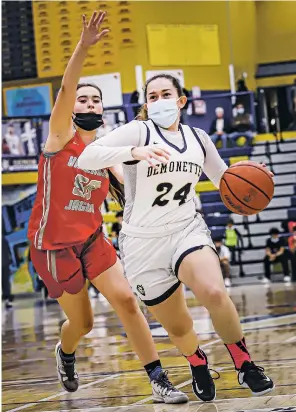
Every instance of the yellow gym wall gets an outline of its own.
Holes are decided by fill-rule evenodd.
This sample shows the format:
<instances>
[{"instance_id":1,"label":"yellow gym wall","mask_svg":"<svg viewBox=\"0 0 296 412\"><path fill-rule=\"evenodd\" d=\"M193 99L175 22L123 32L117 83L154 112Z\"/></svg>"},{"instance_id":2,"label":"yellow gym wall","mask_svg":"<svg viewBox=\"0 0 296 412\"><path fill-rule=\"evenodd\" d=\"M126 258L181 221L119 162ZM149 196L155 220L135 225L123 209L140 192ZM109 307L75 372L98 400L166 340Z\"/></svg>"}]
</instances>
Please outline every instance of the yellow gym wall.
<instances>
[{"instance_id":1,"label":"yellow gym wall","mask_svg":"<svg viewBox=\"0 0 296 412\"><path fill-rule=\"evenodd\" d=\"M124 92L129 92L135 88L134 76L129 75L134 72L134 66L138 64L142 65L144 70L156 70L163 67L150 65L149 59L146 29L146 24L217 24L219 28L219 37L221 60L221 66L184 66L168 67L168 69L183 69L187 88L194 86L199 86L204 90L221 90L230 88L228 67L231 60L234 64L236 78L244 71L248 72L248 88L255 88L256 84L253 78L256 65L256 10L254 1L243 2L239 1L222 1L218 2L190 1L150 1L146 2L136 1L133 5L133 11L134 27L136 35L136 47L132 49L121 50L122 73Z\"/></svg>"},{"instance_id":2,"label":"yellow gym wall","mask_svg":"<svg viewBox=\"0 0 296 412\"><path fill-rule=\"evenodd\" d=\"M257 27L257 63L264 63L289 60L296 60L296 1L256 1Z\"/></svg>"},{"instance_id":3,"label":"yellow gym wall","mask_svg":"<svg viewBox=\"0 0 296 412\"><path fill-rule=\"evenodd\" d=\"M257 54L256 59L257 63L264 63L291 60L296 60L296 1L256 1L257 46ZM292 84L296 75L284 76L268 78L258 79L256 83L258 87L285 85Z\"/></svg>"},{"instance_id":4,"label":"yellow gym wall","mask_svg":"<svg viewBox=\"0 0 296 412\"><path fill-rule=\"evenodd\" d=\"M232 51L231 54L231 60L234 65L236 79L240 77L243 72L248 72L247 84L249 89L256 89L256 83L254 78L256 67L256 38L257 34L256 27L256 14L255 1L229 1L228 3L230 20L231 40L229 46Z\"/></svg>"},{"instance_id":5,"label":"yellow gym wall","mask_svg":"<svg viewBox=\"0 0 296 412\"><path fill-rule=\"evenodd\" d=\"M219 36L221 60L221 65L217 66L193 66L181 67L181 65L174 67L168 67L168 69L183 69L187 88L194 86L199 86L203 89L211 90L224 89L229 89L229 76L228 72L229 58L227 19L227 13L226 2L199 2L173 1L169 2L165 1L138 1L133 3L133 13L134 27L136 35L136 42L137 46L133 49L121 50L121 59L122 65L121 69L122 75L124 92L130 92L135 89L135 85L134 66L138 64L143 66L144 71L149 70L157 70L163 67L149 65L149 60L146 27L147 24L217 24L219 27Z\"/></svg>"},{"instance_id":6,"label":"yellow gym wall","mask_svg":"<svg viewBox=\"0 0 296 412\"><path fill-rule=\"evenodd\" d=\"M294 76L290 76L256 80L254 78L257 63L296 59L296 2L276 1L157 1L130 1L131 12L133 44L120 46L118 59L115 67L88 74L97 74L120 70L122 77L123 93L129 93L135 90L135 65L142 65L144 70L156 70L163 67L149 65L149 60L146 28L147 24L218 24L221 61L220 66L184 66L168 67L168 69L183 69L186 81L186 87L199 86L204 90L221 90L230 88L228 66L231 60L234 64L236 78L244 71L248 73L247 85L251 89L255 89L258 85L262 86L284 84L292 84ZM12 87L24 84L40 83L40 79L28 79L4 83L2 87ZM42 81L50 81L56 89L60 84L61 77L44 77ZM113 33L117 33L119 28L112 25ZM115 22L119 16L113 12ZM116 40L120 45L119 40L116 34Z\"/></svg>"}]
</instances>

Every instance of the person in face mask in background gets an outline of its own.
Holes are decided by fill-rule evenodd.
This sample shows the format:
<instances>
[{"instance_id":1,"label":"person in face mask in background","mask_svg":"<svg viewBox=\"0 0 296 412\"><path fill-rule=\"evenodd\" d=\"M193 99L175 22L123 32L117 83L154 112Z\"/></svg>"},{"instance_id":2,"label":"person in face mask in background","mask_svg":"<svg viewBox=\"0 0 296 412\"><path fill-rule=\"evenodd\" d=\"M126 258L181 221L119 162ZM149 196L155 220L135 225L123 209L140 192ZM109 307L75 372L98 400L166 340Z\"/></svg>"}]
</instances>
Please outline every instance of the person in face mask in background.
<instances>
[{"instance_id":1,"label":"person in face mask in background","mask_svg":"<svg viewBox=\"0 0 296 412\"><path fill-rule=\"evenodd\" d=\"M234 117L232 124L232 133L229 134L228 137L232 144L236 142L239 137L245 137L248 145L252 145L252 142L255 135L255 128L251 118L250 114L245 112L244 104L239 103L236 107L236 114Z\"/></svg>"},{"instance_id":2,"label":"person in face mask in background","mask_svg":"<svg viewBox=\"0 0 296 412\"><path fill-rule=\"evenodd\" d=\"M272 228L270 231L270 237L266 243L266 255L264 259L264 264L265 276L262 281L262 282L266 284L270 283L270 278L271 274L270 269L271 264L275 263L280 262L282 266L284 275L284 282L290 282L291 280L289 273L289 268L287 255L286 253L284 240L279 235L279 230L276 228Z\"/></svg>"},{"instance_id":3,"label":"person in face mask in background","mask_svg":"<svg viewBox=\"0 0 296 412\"><path fill-rule=\"evenodd\" d=\"M140 113L141 121L135 120L114 130L106 136L88 145L78 159L78 167L94 170L123 164L125 197L126 201L119 243L125 274L133 290L157 320L168 332L169 337L187 360L192 374L192 387L196 396L203 401L213 401L216 394L214 382L209 370L207 357L200 347L191 315L186 304L182 284L191 289L198 301L209 311L214 327L230 354L238 374L238 384L251 389L256 396L271 391L274 386L272 380L266 377L262 369L254 364L248 351L236 309L225 288L219 259L208 229L200 214L196 212L195 187L203 171L217 188L227 167L210 138L203 130L180 123L180 113L187 100L177 79L168 74L160 74L149 79L144 90L146 102Z\"/></svg>"},{"instance_id":4,"label":"person in face mask in background","mask_svg":"<svg viewBox=\"0 0 296 412\"><path fill-rule=\"evenodd\" d=\"M29 223L28 234L32 263L46 286L51 297L57 299L67 318L61 329L61 341L57 343L55 351L56 357L58 377L64 389L69 392L75 392L80 384L75 365L75 352L81 338L93 329L93 314L88 294L86 278L100 291L114 308L122 323L133 348L144 366L153 388L153 396L158 402L175 403L188 402L188 396L173 387L162 368L147 322L125 277L114 248L102 232L102 218L100 207L107 195L111 183L111 193L123 204L123 196L113 174L122 182L122 167L102 168L94 172L85 168L79 168L77 160L82 151L95 140L97 130L102 124L102 92L97 86L88 84L78 84L84 61L88 53L89 47L97 43L109 30L99 30L106 14L94 12L88 23L83 15L83 29L81 38L69 62L62 80L62 85L50 118L49 135L39 162L37 194Z\"/></svg>"}]
</instances>

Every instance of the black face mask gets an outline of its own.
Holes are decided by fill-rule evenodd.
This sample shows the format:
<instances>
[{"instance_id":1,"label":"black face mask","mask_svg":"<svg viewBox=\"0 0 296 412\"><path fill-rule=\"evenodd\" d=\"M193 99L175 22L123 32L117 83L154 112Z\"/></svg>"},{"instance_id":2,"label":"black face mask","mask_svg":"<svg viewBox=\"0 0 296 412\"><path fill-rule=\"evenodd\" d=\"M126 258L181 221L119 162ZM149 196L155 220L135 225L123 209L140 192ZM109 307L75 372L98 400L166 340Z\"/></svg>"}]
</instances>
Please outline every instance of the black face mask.
<instances>
[{"instance_id":1,"label":"black face mask","mask_svg":"<svg viewBox=\"0 0 296 412\"><path fill-rule=\"evenodd\" d=\"M87 131L91 131L96 129L103 125L104 123L102 119L102 114L90 113L75 113L74 116L73 121L76 125L82 129Z\"/></svg>"}]
</instances>

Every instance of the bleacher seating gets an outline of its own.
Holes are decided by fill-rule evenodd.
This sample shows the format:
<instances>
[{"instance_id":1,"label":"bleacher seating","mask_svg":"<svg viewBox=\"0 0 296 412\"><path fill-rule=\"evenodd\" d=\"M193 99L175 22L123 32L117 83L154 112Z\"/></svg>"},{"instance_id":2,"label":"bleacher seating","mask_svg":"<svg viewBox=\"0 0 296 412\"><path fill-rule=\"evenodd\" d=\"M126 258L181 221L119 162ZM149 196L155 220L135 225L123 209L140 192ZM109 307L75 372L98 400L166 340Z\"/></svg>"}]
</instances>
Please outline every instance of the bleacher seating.
<instances>
[{"instance_id":1,"label":"bleacher seating","mask_svg":"<svg viewBox=\"0 0 296 412\"><path fill-rule=\"evenodd\" d=\"M230 160L230 165L242 159L236 157L236 155L244 156L249 155L250 160L258 162L263 162L273 170L275 174L275 194L273 199L267 209L258 215L245 218L238 215L231 215L234 220L236 225L243 236L244 244L242 259L246 276L262 275L263 269L263 260L266 241L271 227L276 227L282 231L282 222L288 220L296 220L296 139L288 139L279 145L280 152L277 150L277 146L274 141L269 143L268 152L264 142L257 144L252 148L244 148L244 152L240 148L219 150L221 156ZM230 213L225 207L222 202L219 192L213 188L207 180L203 179L202 183L197 186L202 185L202 190L200 197L206 221L214 237L223 235ZM290 233L282 233L281 236L287 238ZM238 274L238 268L234 268L234 273ZM271 156L267 156L269 151Z\"/></svg>"}]
</instances>

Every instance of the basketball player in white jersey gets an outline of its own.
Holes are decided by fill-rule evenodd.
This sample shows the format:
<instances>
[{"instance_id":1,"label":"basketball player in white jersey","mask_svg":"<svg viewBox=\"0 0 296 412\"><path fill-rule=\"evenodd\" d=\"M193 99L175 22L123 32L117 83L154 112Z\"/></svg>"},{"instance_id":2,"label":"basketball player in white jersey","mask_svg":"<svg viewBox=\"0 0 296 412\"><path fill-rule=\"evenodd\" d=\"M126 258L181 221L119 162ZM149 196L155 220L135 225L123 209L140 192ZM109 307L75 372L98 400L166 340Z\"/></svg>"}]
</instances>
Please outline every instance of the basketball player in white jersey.
<instances>
[{"instance_id":1,"label":"basketball player in white jersey","mask_svg":"<svg viewBox=\"0 0 296 412\"><path fill-rule=\"evenodd\" d=\"M169 75L157 75L148 81L145 88L146 103L140 117L147 121L134 121L117 129L86 147L78 161L79 167L85 169L101 169L123 163L126 202L120 242L121 254L126 276L134 291L168 332L171 339L189 362L193 380L192 384L193 390L197 397L204 401L214 400L216 393L214 382L209 372L206 354L199 348L199 344L180 284L183 283L192 290L198 301L209 311L215 329L231 355L238 374L238 383L244 387L249 387L254 395L261 395L272 390L274 386L273 381L263 373L263 368L256 366L251 360L245 341L237 312L225 288L217 254L208 229L200 214L195 212L195 187L203 170L218 189L221 178L227 167L219 155L209 136L202 130L180 124L180 111L186 103L186 99L177 80Z\"/></svg>"}]
</instances>

